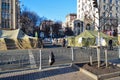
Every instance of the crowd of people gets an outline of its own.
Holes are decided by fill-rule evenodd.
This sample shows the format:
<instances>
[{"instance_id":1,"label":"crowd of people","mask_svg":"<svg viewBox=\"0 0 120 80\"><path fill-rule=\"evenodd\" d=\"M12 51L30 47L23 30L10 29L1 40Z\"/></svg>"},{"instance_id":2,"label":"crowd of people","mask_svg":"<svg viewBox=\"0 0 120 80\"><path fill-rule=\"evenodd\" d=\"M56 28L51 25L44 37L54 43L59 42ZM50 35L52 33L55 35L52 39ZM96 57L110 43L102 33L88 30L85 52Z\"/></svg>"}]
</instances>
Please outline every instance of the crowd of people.
<instances>
[{"instance_id":1,"label":"crowd of people","mask_svg":"<svg viewBox=\"0 0 120 80\"><path fill-rule=\"evenodd\" d=\"M105 31L102 33L108 34L106 35L115 36L113 37L117 36L117 30L112 30L110 31Z\"/></svg>"}]
</instances>

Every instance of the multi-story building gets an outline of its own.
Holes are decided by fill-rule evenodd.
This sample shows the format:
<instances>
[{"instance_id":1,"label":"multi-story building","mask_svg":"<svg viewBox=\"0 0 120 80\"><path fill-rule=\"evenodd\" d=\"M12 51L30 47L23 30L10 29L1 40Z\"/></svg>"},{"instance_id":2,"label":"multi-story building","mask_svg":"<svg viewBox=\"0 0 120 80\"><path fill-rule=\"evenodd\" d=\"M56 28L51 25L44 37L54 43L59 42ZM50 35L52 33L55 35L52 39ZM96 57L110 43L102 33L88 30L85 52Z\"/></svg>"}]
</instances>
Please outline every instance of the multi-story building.
<instances>
[{"instance_id":1,"label":"multi-story building","mask_svg":"<svg viewBox=\"0 0 120 80\"><path fill-rule=\"evenodd\" d=\"M83 33L83 22L78 19L77 18L77 14L73 13L71 13L66 16L66 20L65 23L63 23L64 28L68 27L69 28L74 32L74 35L79 35L82 31Z\"/></svg>"},{"instance_id":2,"label":"multi-story building","mask_svg":"<svg viewBox=\"0 0 120 80\"><path fill-rule=\"evenodd\" d=\"M94 12L93 3L92 2L94 1L90 0L77 0L77 19L79 19L79 20L84 22L84 30L88 29L92 30L90 29L94 29L92 28L94 20L94 15L93 17Z\"/></svg>"},{"instance_id":3,"label":"multi-story building","mask_svg":"<svg viewBox=\"0 0 120 80\"><path fill-rule=\"evenodd\" d=\"M119 0L118 5L118 16L120 16L120 0ZM118 17L118 24L120 27L120 17Z\"/></svg>"},{"instance_id":4,"label":"multi-story building","mask_svg":"<svg viewBox=\"0 0 120 80\"><path fill-rule=\"evenodd\" d=\"M65 24L66 26L64 27L68 27L72 29L73 30L74 29L73 22L77 17L77 14L73 13L71 13L66 16L66 20Z\"/></svg>"},{"instance_id":5,"label":"multi-story building","mask_svg":"<svg viewBox=\"0 0 120 80\"><path fill-rule=\"evenodd\" d=\"M94 7L93 6L93 0L77 0L77 19L78 19L84 22L84 28L87 29L85 28L90 29L95 29L99 27L97 26L93 26L96 25L95 22L95 20L100 19L98 20L99 22L98 24L100 28L102 31L108 31L106 30L112 31L117 29L118 23L117 25L118 21L118 16L119 18L118 13L119 10L117 9L119 8L118 6L119 0L97 0L100 5L99 6L99 10L97 10L101 12L99 12L100 13L98 18L95 17L96 14L97 13L99 13L97 12L96 12L96 8Z\"/></svg>"},{"instance_id":6,"label":"multi-story building","mask_svg":"<svg viewBox=\"0 0 120 80\"><path fill-rule=\"evenodd\" d=\"M44 31L46 27L51 27L54 23L54 21L50 20L45 20L41 23L40 28L41 29L39 30Z\"/></svg>"},{"instance_id":7,"label":"multi-story building","mask_svg":"<svg viewBox=\"0 0 120 80\"><path fill-rule=\"evenodd\" d=\"M0 28L3 29L15 29L19 28L20 24L19 25L20 21L20 11L19 0L0 0Z\"/></svg>"},{"instance_id":8,"label":"multi-story building","mask_svg":"<svg viewBox=\"0 0 120 80\"><path fill-rule=\"evenodd\" d=\"M101 2L100 7L100 22L101 30L104 31L116 31L118 26L118 16L119 18L118 14L118 10L119 12L118 7L119 9L118 4L119 1L117 0L100 0L100 4Z\"/></svg>"}]
</instances>

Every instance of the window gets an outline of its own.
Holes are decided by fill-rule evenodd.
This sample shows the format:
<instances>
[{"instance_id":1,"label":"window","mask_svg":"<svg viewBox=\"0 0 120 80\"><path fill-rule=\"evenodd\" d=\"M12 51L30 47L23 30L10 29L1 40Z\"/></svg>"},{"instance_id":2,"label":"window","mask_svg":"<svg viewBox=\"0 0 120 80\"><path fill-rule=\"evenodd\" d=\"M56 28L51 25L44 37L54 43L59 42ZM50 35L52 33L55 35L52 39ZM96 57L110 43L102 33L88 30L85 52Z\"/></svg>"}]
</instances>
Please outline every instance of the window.
<instances>
[{"instance_id":1,"label":"window","mask_svg":"<svg viewBox=\"0 0 120 80\"><path fill-rule=\"evenodd\" d=\"M103 7L105 11L106 6L104 5Z\"/></svg>"},{"instance_id":2,"label":"window","mask_svg":"<svg viewBox=\"0 0 120 80\"><path fill-rule=\"evenodd\" d=\"M116 0L116 5L118 5L118 0Z\"/></svg>"},{"instance_id":3,"label":"window","mask_svg":"<svg viewBox=\"0 0 120 80\"><path fill-rule=\"evenodd\" d=\"M109 0L109 3L112 4L112 0Z\"/></svg>"},{"instance_id":4,"label":"window","mask_svg":"<svg viewBox=\"0 0 120 80\"><path fill-rule=\"evenodd\" d=\"M102 1L105 3L106 3L106 0Z\"/></svg>"},{"instance_id":5,"label":"window","mask_svg":"<svg viewBox=\"0 0 120 80\"><path fill-rule=\"evenodd\" d=\"M116 7L116 11L118 11L118 7Z\"/></svg>"},{"instance_id":6,"label":"window","mask_svg":"<svg viewBox=\"0 0 120 80\"><path fill-rule=\"evenodd\" d=\"M103 12L103 17L105 17L105 12Z\"/></svg>"},{"instance_id":7,"label":"window","mask_svg":"<svg viewBox=\"0 0 120 80\"><path fill-rule=\"evenodd\" d=\"M110 11L112 11L112 6L110 6Z\"/></svg>"},{"instance_id":8,"label":"window","mask_svg":"<svg viewBox=\"0 0 120 80\"><path fill-rule=\"evenodd\" d=\"M110 13L110 17L112 17L112 13Z\"/></svg>"},{"instance_id":9,"label":"window","mask_svg":"<svg viewBox=\"0 0 120 80\"><path fill-rule=\"evenodd\" d=\"M9 20L2 20L1 26L3 27L1 28L9 28L10 24L9 25Z\"/></svg>"},{"instance_id":10,"label":"window","mask_svg":"<svg viewBox=\"0 0 120 80\"><path fill-rule=\"evenodd\" d=\"M10 18L10 14L8 13L6 13L8 12L3 10L1 13L1 18L2 22L1 20L2 23L1 24L2 28L9 28L10 24L9 22Z\"/></svg>"},{"instance_id":11,"label":"window","mask_svg":"<svg viewBox=\"0 0 120 80\"><path fill-rule=\"evenodd\" d=\"M105 18L104 20L103 20L105 24L106 22Z\"/></svg>"},{"instance_id":12,"label":"window","mask_svg":"<svg viewBox=\"0 0 120 80\"><path fill-rule=\"evenodd\" d=\"M3 12L2 12L1 16L2 14L2 19L9 19L9 13Z\"/></svg>"},{"instance_id":13,"label":"window","mask_svg":"<svg viewBox=\"0 0 120 80\"><path fill-rule=\"evenodd\" d=\"M9 3L3 2L2 3L2 9L9 10L10 6L9 7Z\"/></svg>"}]
</instances>

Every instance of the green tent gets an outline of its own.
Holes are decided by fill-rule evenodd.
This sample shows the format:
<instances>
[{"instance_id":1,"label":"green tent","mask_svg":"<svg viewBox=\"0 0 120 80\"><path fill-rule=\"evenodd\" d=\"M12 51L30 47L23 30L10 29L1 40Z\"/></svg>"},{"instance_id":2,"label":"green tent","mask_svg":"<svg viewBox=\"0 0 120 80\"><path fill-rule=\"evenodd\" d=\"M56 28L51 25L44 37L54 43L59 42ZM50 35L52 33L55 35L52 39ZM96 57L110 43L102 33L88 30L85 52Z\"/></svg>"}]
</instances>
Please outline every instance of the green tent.
<instances>
[{"instance_id":1,"label":"green tent","mask_svg":"<svg viewBox=\"0 0 120 80\"><path fill-rule=\"evenodd\" d=\"M90 38L94 38L98 36L98 31L85 30L84 32L83 32L79 35L77 37ZM111 36L105 34L101 32L100 31L100 36L104 38L111 38Z\"/></svg>"},{"instance_id":2,"label":"green tent","mask_svg":"<svg viewBox=\"0 0 120 80\"><path fill-rule=\"evenodd\" d=\"M38 48L38 44L39 46L38 41L39 41L38 38L29 36L25 34L22 30L18 29L14 30L0 30L0 50L4 50L15 49L29 49Z\"/></svg>"},{"instance_id":3,"label":"green tent","mask_svg":"<svg viewBox=\"0 0 120 80\"><path fill-rule=\"evenodd\" d=\"M120 35L118 35L118 43L120 46Z\"/></svg>"},{"instance_id":4,"label":"green tent","mask_svg":"<svg viewBox=\"0 0 120 80\"><path fill-rule=\"evenodd\" d=\"M72 37L68 37L67 40L67 45L70 46L74 47L75 45L75 37L73 35Z\"/></svg>"},{"instance_id":5,"label":"green tent","mask_svg":"<svg viewBox=\"0 0 120 80\"><path fill-rule=\"evenodd\" d=\"M96 39L98 35L98 31L94 31L86 30L79 35L74 37L75 38L71 37L73 38L68 38L68 46L81 47L86 46L84 47L88 46L92 46L96 45ZM113 38L112 37L101 32L100 33L100 37L105 39L106 43L108 43L109 39Z\"/></svg>"}]
</instances>

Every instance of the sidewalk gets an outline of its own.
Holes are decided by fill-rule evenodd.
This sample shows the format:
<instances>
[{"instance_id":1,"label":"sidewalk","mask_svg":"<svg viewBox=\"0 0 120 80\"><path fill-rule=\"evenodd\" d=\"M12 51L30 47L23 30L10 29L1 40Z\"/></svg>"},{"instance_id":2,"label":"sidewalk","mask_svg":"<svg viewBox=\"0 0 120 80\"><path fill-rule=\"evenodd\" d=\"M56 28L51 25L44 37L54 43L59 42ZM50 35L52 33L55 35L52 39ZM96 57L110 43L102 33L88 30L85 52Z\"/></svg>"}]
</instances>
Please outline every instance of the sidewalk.
<instances>
[{"instance_id":1,"label":"sidewalk","mask_svg":"<svg viewBox=\"0 0 120 80\"><path fill-rule=\"evenodd\" d=\"M57 68L52 68L46 69L39 71L38 69L32 70L27 70L15 72L0 74L0 80L95 80L93 79L92 78L77 70L71 67L59 67ZM106 80L120 80L120 77L113 77L115 78L105 79Z\"/></svg>"},{"instance_id":2,"label":"sidewalk","mask_svg":"<svg viewBox=\"0 0 120 80\"><path fill-rule=\"evenodd\" d=\"M105 79L106 80L120 80L120 77L113 77L115 78Z\"/></svg>"},{"instance_id":3,"label":"sidewalk","mask_svg":"<svg viewBox=\"0 0 120 80\"><path fill-rule=\"evenodd\" d=\"M71 67L62 67L60 68L52 69L48 69L39 71L38 69L34 70L30 70L17 72L11 73L1 74L0 76L0 80L94 80L88 76L87 76L84 74Z\"/></svg>"}]
</instances>

